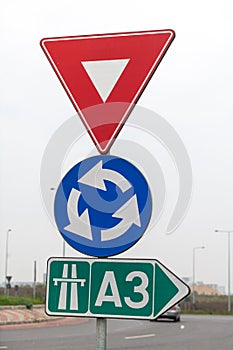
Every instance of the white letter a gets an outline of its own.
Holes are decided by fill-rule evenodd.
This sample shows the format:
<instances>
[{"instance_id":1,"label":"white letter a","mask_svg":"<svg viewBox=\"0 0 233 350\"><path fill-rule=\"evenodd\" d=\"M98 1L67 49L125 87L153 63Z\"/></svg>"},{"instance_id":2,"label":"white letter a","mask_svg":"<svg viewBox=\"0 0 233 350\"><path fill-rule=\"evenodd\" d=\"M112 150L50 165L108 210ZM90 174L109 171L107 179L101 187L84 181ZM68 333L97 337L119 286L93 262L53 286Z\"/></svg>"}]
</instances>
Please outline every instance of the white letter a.
<instances>
[{"instance_id":1,"label":"white letter a","mask_svg":"<svg viewBox=\"0 0 233 350\"><path fill-rule=\"evenodd\" d=\"M95 305L96 306L101 306L104 301L108 302L112 302L114 303L116 307L122 307L121 301L115 278L114 273L113 271L106 271L103 279ZM107 290L109 284L112 292L112 295L106 295L106 292Z\"/></svg>"}]
</instances>

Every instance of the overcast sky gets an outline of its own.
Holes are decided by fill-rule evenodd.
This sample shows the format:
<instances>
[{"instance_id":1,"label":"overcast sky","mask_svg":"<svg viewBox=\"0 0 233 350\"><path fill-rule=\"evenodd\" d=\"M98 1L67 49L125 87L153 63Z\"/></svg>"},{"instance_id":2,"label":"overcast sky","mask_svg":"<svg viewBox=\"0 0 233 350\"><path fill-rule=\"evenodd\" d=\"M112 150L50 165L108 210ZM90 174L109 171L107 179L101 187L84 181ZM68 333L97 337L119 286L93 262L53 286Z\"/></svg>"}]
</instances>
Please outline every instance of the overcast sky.
<instances>
[{"instance_id":1,"label":"overcast sky","mask_svg":"<svg viewBox=\"0 0 233 350\"><path fill-rule=\"evenodd\" d=\"M73 107L40 47L39 43L42 38L49 37L147 30L172 29L177 33L175 39L137 104L159 114L174 128L183 141L191 160L193 172L193 194L188 213L179 228L171 235L165 235L165 228L169 220L169 209L164 211L158 224L132 248L118 257L157 258L180 277L192 275L192 247L205 246L203 250L196 251L196 280L227 286L227 235L214 233L214 229L233 230L233 172L232 159L233 139L232 135L233 121L232 85L233 79L233 42L232 1L148 1L46 1L22 1L5 2L1 11L1 88L0 189L1 193L0 214L0 281L4 281L6 232L10 228L9 245L8 274L13 275L13 281L29 281L33 279L33 260L38 262L38 280L42 281L47 258L62 255L62 238L46 214L42 203L40 189L40 167L45 148L55 131L76 112ZM169 198L169 190L177 185L178 179L173 176L167 176L168 195L166 204L168 209L174 201L172 190ZM156 158L157 145L146 145ZM84 145L88 154L93 145L89 139ZM83 256L73 250L67 248L67 254L73 256ZM75 152L77 157L84 153L79 143ZM164 165L164 171L170 167L168 158ZM233 238L232 234L232 268L233 272Z\"/></svg>"}]
</instances>

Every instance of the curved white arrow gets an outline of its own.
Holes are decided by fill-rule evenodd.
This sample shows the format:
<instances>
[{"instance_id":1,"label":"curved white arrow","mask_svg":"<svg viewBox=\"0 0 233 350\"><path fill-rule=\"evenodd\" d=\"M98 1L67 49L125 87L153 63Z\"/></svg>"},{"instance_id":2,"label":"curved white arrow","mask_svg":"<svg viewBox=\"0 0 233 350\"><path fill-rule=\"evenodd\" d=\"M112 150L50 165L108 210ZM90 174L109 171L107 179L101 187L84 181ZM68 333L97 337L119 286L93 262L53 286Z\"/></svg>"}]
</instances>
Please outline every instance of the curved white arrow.
<instances>
[{"instance_id":1,"label":"curved white arrow","mask_svg":"<svg viewBox=\"0 0 233 350\"><path fill-rule=\"evenodd\" d=\"M84 184L106 191L106 188L104 180L106 180L110 181L114 183L124 192L130 188L131 188L131 184L126 180L124 176L117 172L109 169L103 169L102 166L102 160L101 160L92 168L79 179L78 182Z\"/></svg>"},{"instance_id":2,"label":"curved white arrow","mask_svg":"<svg viewBox=\"0 0 233 350\"><path fill-rule=\"evenodd\" d=\"M82 193L77 190L73 188L72 189L69 196L67 204L67 212L70 223L68 226L64 227L64 229L78 235L88 239L93 240L90 222L89 218L88 209L87 209L79 216L77 209L78 201L81 194Z\"/></svg>"},{"instance_id":3,"label":"curved white arrow","mask_svg":"<svg viewBox=\"0 0 233 350\"><path fill-rule=\"evenodd\" d=\"M134 224L140 227L141 227L140 215L138 210L138 206L136 194L130 198L127 202L112 215L112 217L121 218L121 222L117 225L109 229L101 230L101 241L105 241L113 239L118 237L125 233L130 227Z\"/></svg>"}]
</instances>

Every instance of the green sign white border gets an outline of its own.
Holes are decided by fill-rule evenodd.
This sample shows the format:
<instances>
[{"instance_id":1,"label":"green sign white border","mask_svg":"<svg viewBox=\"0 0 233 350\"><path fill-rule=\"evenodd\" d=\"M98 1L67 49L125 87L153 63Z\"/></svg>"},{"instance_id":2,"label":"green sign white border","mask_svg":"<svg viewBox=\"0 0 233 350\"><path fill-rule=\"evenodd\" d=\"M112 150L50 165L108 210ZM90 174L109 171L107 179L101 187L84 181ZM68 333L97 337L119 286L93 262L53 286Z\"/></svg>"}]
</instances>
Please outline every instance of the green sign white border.
<instances>
[{"instance_id":1,"label":"green sign white border","mask_svg":"<svg viewBox=\"0 0 233 350\"><path fill-rule=\"evenodd\" d=\"M156 259L130 259L108 258L87 258L65 257L52 257L48 259L47 266L46 291L46 300L45 311L47 315L51 316L55 316L89 318L101 318L124 319L154 320L185 298L190 294L190 288L177 276L169 269ZM153 297L152 314L149 316L121 315L99 314L95 314L90 312L90 292L91 288L89 285L88 306L88 311L85 313L78 313L63 311L56 311L56 312L49 310L48 300L49 298L49 291L50 269L50 265L54 262L59 262L87 262L90 266L90 282L91 280L91 265L94 263L110 263L114 263L149 264L153 265L153 279L154 277L153 286ZM154 316L154 311L155 307L154 303L155 285L155 266L158 265L159 267L170 280L178 289L178 291L176 295L170 299L168 303L158 312Z\"/></svg>"}]
</instances>

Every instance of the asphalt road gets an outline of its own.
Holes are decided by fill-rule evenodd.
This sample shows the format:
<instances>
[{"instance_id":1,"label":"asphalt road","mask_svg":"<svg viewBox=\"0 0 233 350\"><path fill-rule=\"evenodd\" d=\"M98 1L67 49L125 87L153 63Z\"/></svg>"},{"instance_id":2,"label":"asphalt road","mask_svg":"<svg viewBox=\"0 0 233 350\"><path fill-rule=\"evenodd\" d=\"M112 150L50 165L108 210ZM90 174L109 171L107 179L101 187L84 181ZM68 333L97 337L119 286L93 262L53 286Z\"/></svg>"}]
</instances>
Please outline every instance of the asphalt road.
<instances>
[{"instance_id":1,"label":"asphalt road","mask_svg":"<svg viewBox=\"0 0 233 350\"><path fill-rule=\"evenodd\" d=\"M148 321L112 320L108 320L108 326L107 349L115 350L119 349L162 350L233 350L233 317L229 316L197 316L183 315L180 323L175 323L168 321L152 322ZM45 324L32 328L23 327L19 329L15 328L11 329L0 329L0 350L6 349L13 350L69 350L96 349L95 332L95 320L91 319L84 323L78 324L74 324L51 326Z\"/></svg>"}]
</instances>

